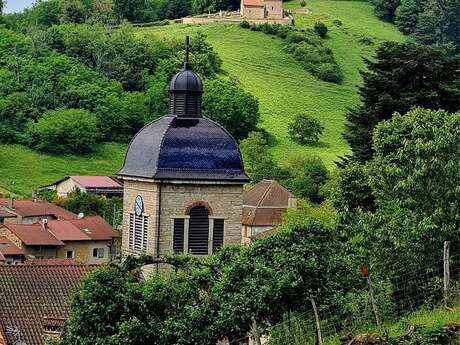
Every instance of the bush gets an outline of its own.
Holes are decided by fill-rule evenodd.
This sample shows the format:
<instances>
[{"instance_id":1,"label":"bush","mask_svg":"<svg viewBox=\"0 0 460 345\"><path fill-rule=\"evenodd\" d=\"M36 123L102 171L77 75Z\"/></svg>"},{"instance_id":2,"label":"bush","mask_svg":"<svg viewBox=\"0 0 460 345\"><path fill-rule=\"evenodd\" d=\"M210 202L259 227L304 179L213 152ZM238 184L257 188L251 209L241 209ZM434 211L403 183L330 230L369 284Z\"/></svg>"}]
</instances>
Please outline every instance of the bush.
<instances>
[{"instance_id":1,"label":"bush","mask_svg":"<svg viewBox=\"0 0 460 345\"><path fill-rule=\"evenodd\" d=\"M303 7L307 6L306 5L306 1L305 0L301 0L300 2L300 6Z\"/></svg>"},{"instance_id":2,"label":"bush","mask_svg":"<svg viewBox=\"0 0 460 345\"><path fill-rule=\"evenodd\" d=\"M50 111L44 114L36 123L32 122L28 124L26 131L24 135L26 144L33 148L46 152L58 154L68 153L72 154L87 153L92 151L99 135L96 117L84 110L80 109L59 109L54 111Z\"/></svg>"},{"instance_id":3,"label":"bush","mask_svg":"<svg viewBox=\"0 0 460 345\"><path fill-rule=\"evenodd\" d=\"M343 76L342 72L337 64L331 63L322 63L316 67L316 76L321 80L330 82L339 83L343 80Z\"/></svg>"},{"instance_id":4,"label":"bush","mask_svg":"<svg viewBox=\"0 0 460 345\"><path fill-rule=\"evenodd\" d=\"M288 132L291 139L296 142L307 145L311 144L318 143L320 137L324 129L318 120L308 115L304 114L298 114L288 126Z\"/></svg>"},{"instance_id":5,"label":"bush","mask_svg":"<svg viewBox=\"0 0 460 345\"><path fill-rule=\"evenodd\" d=\"M314 28L315 32L321 37L324 38L327 34L328 30L327 26L323 23L319 21L315 23Z\"/></svg>"},{"instance_id":6,"label":"bush","mask_svg":"<svg viewBox=\"0 0 460 345\"><path fill-rule=\"evenodd\" d=\"M248 29L250 28L250 23L247 21L241 21L243 22L239 22L241 23L239 24L241 28L245 28Z\"/></svg>"}]
</instances>

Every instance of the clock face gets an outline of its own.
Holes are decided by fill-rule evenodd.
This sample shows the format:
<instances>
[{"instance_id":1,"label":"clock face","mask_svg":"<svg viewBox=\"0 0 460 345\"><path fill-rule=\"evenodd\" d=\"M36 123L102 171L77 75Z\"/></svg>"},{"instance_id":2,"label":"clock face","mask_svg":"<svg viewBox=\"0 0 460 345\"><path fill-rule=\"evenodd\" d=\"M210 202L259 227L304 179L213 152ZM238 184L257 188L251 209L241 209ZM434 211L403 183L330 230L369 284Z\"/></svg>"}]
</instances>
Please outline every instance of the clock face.
<instances>
[{"instance_id":1,"label":"clock face","mask_svg":"<svg viewBox=\"0 0 460 345\"><path fill-rule=\"evenodd\" d=\"M135 200L135 213L137 216L141 216L144 210L144 206L142 197L139 195L138 195Z\"/></svg>"}]
</instances>

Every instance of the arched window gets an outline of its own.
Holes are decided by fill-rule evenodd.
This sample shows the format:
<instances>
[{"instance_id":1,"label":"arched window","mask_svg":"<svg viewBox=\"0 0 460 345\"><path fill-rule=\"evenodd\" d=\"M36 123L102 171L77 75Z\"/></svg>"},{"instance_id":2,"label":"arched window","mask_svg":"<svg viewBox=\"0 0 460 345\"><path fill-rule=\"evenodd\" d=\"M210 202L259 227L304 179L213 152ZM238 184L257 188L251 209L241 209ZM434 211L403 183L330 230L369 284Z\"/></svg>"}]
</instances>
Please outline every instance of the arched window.
<instances>
[{"instance_id":1,"label":"arched window","mask_svg":"<svg viewBox=\"0 0 460 345\"><path fill-rule=\"evenodd\" d=\"M190 216L189 222L188 245L189 252L195 255L208 255L209 228L209 214L208 209L204 206L196 206L191 209L189 214Z\"/></svg>"}]
</instances>

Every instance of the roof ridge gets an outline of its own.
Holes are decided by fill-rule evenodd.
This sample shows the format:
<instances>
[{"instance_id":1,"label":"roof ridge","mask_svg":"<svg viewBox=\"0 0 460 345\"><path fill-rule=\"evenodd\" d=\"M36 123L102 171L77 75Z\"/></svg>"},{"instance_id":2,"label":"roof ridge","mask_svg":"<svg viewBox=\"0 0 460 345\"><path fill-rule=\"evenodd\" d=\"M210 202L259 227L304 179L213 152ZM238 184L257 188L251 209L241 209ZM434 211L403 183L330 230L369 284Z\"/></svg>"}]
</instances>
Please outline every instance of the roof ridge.
<instances>
[{"instance_id":1,"label":"roof ridge","mask_svg":"<svg viewBox=\"0 0 460 345\"><path fill-rule=\"evenodd\" d=\"M270 181L269 185L260 199L257 205L258 208L266 198L268 194L271 189L272 185L273 187L274 180L268 180L266 181Z\"/></svg>"}]
</instances>

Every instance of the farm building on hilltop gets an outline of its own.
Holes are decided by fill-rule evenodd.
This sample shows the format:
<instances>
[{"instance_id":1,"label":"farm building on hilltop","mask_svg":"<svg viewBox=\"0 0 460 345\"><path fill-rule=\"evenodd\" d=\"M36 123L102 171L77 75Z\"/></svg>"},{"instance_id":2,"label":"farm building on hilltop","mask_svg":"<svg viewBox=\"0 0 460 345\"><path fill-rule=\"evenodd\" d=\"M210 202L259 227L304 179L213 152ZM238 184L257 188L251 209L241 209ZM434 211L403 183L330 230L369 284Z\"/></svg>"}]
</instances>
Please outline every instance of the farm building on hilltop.
<instances>
[{"instance_id":1,"label":"farm building on hilltop","mask_svg":"<svg viewBox=\"0 0 460 345\"><path fill-rule=\"evenodd\" d=\"M39 187L36 192L46 189L55 190L58 196L65 197L70 193L76 189L78 189L83 192L92 193L99 195L110 196L117 196L121 197L123 192L123 186L117 179L109 176L68 176L50 184Z\"/></svg>"},{"instance_id":2,"label":"farm building on hilltop","mask_svg":"<svg viewBox=\"0 0 460 345\"><path fill-rule=\"evenodd\" d=\"M242 233L243 243L249 243L252 238L270 230L281 224L283 214L289 209L297 207L297 200L294 195L276 181L264 179L248 191L243 194L243 204Z\"/></svg>"},{"instance_id":3,"label":"farm building on hilltop","mask_svg":"<svg viewBox=\"0 0 460 345\"><path fill-rule=\"evenodd\" d=\"M282 0L241 0L240 10L242 18L249 19L283 19L283 5Z\"/></svg>"}]
</instances>

